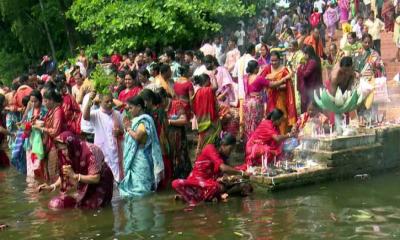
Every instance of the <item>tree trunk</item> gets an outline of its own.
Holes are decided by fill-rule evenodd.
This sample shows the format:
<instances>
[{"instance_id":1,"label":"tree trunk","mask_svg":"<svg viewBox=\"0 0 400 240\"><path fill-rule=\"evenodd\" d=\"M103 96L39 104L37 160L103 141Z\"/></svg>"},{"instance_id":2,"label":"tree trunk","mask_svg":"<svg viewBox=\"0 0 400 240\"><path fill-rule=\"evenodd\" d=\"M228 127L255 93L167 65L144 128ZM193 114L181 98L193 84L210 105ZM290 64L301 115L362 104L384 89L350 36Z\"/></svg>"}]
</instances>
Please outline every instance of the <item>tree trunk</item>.
<instances>
[{"instance_id":1,"label":"tree trunk","mask_svg":"<svg viewBox=\"0 0 400 240\"><path fill-rule=\"evenodd\" d=\"M76 46L75 36L76 36L74 27L73 26L70 21L66 18L65 14L68 10L68 8L65 3L64 0L60 0L58 1L59 3L60 9L63 16L64 25L66 33L69 46L70 54L73 55L74 55L75 46ZM70 5L69 0L67 4Z\"/></svg>"},{"instance_id":2,"label":"tree trunk","mask_svg":"<svg viewBox=\"0 0 400 240\"><path fill-rule=\"evenodd\" d=\"M50 31L48 26L47 21L44 21L44 25L46 33L49 43L50 46L53 59L56 61L56 57L54 43L51 36ZM42 0L39 0L39 2L42 14L44 14L44 8Z\"/></svg>"}]
</instances>

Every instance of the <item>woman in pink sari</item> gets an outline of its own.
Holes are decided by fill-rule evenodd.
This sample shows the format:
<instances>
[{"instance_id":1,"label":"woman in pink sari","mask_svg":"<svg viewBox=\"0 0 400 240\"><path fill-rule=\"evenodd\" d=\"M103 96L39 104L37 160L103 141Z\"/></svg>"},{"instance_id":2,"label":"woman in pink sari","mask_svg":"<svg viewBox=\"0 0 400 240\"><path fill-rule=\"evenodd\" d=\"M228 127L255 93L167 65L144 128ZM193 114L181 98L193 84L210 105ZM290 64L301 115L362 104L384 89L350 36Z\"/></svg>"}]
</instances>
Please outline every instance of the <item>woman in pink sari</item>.
<instances>
[{"instance_id":1,"label":"woman in pink sari","mask_svg":"<svg viewBox=\"0 0 400 240\"><path fill-rule=\"evenodd\" d=\"M275 109L267 115L267 119L262 120L258 127L253 133L249 139L246 144L245 153L245 163L237 168L239 169L246 170L250 166L260 166L262 162L261 162L263 155L269 163L275 159L279 160L280 155L282 152L282 142L288 138L292 137L290 133L288 134L280 135L279 128L280 124L284 119L284 114L280 109Z\"/></svg>"},{"instance_id":2,"label":"woman in pink sari","mask_svg":"<svg viewBox=\"0 0 400 240\"><path fill-rule=\"evenodd\" d=\"M56 147L58 151L59 165L59 177L57 181L51 185L43 184L39 186L39 191L44 190L53 191L57 188L60 188L60 195L52 199L49 203L49 207L57 209L64 208L72 208L76 207L94 209L106 206L111 202L113 190L113 175L109 167L104 161L104 156L100 148L92 144L80 140L77 136L72 133L67 131L62 133L55 139ZM76 187L76 197L71 197L67 195L67 191L71 190Z\"/></svg>"},{"instance_id":3,"label":"woman in pink sari","mask_svg":"<svg viewBox=\"0 0 400 240\"><path fill-rule=\"evenodd\" d=\"M270 64L270 52L268 46L266 44L262 43L260 49L260 56L257 61L260 67L262 67L266 65Z\"/></svg>"},{"instance_id":4,"label":"woman in pink sari","mask_svg":"<svg viewBox=\"0 0 400 240\"><path fill-rule=\"evenodd\" d=\"M339 0L338 3L340 10L340 23L347 23L349 20L350 1L351 0Z\"/></svg>"},{"instance_id":5,"label":"woman in pink sari","mask_svg":"<svg viewBox=\"0 0 400 240\"><path fill-rule=\"evenodd\" d=\"M257 127L261 121L264 115L265 109L265 101L263 100L265 88L272 88L280 86L285 83L286 79L281 79L281 80L272 82L266 79L266 74L270 72L267 67L261 72L258 64L256 60L251 60L248 64L246 69L247 75L244 76L244 82L245 94L246 94L243 106L244 112L244 126L245 140L249 139L250 136Z\"/></svg>"},{"instance_id":6,"label":"woman in pink sari","mask_svg":"<svg viewBox=\"0 0 400 240\"><path fill-rule=\"evenodd\" d=\"M335 37L336 28L336 24L339 19L339 17L336 9L333 8L332 3L329 2L328 4L328 8L325 12L323 16L323 18L324 22L327 27L328 37L329 37L331 41L333 41Z\"/></svg>"}]
</instances>

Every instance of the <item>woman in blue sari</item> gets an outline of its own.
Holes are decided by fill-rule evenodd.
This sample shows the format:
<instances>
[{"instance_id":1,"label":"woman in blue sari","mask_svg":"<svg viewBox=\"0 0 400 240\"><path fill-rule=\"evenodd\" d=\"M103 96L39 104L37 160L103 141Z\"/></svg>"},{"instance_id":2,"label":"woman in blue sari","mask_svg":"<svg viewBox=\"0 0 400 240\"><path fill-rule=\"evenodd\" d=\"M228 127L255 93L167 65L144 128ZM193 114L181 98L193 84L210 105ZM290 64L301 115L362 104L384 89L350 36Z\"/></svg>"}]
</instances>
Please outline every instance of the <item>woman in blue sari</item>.
<instances>
[{"instance_id":1,"label":"woman in blue sari","mask_svg":"<svg viewBox=\"0 0 400 240\"><path fill-rule=\"evenodd\" d=\"M123 163L124 177L118 185L121 197L129 197L142 196L156 190L159 183L163 177L164 165L156 128L152 117L144 113L145 105L144 100L139 96L127 100L129 112L133 118L131 121L124 119L125 132L124 149L123 153L124 161Z\"/></svg>"}]
</instances>

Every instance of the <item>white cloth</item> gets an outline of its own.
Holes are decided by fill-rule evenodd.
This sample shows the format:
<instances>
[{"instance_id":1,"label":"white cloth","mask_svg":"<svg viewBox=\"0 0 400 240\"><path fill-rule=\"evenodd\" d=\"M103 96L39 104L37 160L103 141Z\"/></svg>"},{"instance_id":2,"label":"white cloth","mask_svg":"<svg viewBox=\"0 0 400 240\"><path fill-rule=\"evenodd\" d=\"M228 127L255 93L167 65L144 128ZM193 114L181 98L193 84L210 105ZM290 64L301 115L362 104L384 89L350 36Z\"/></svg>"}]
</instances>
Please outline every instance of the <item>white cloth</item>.
<instances>
[{"instance_id":1,"label":"white cloth","mask_svg":"<svg viewBox=\"0 0 400 240\"><path fill-rule=\"evenodd\" d=\"M81 120L81 131L85 133L94 134L94 128L90 121L87 121L83 119L83 115L82 117ZM90 96L90 94L86 94L84 97L80 106L82 112L83 112L85 107L89 100ZM91 111L97 109L97 107L93 105L91 108Z\"/></svg>"},{"instance_id":2,"label":"white cloth","mask_svg":"<svg viewBox=\"0 0 400 240\"><path fill-rule=\"evenodd\" d=\"M193 74L193 76L197 76L207 72L206 66L204 65L200 65L202 66L197 67Z\"/></svg>"},{"instance_id":3,"label":"white cloth","mask_svg":"<svg viewBox=\"0 0 400 240\"><path fill-rule=\"evenodd\" d=\"M105 161L108 165L113 173L114 179L118 181L120 178L120 171L118 159L118 152L117 143L113 134L114 123L115 119L119 122L119 126L123 126L122 123L122 118L121 114L117 111L113 110L113 114L106 114L102 109L98 109L90 112L90 122L93 125L95 134L94 140L94 144L100 147L103 152L105 157Z\"/></svg>"},{"instance_id":4,"label":"white cloth","mask_svg":"<svg viewBox=\"0 0 400 240\"><path fill-rule=\"evenodd\" d=\"M234 34L234 35L237 39L237 45L239 46L243 46L244 44L245 32L242 28L241 30L237 30Z\"/></svg>"},{"instance_id":5,"label":"white cloth","mask_svg":"<svg viewBox=\"0 0 400 240\"><path fill-rule=\"evenodd\" d=\"M317 8L319 13L323 13L323 9L326 4L324 0L317 0L319 1L315 1L314 4L314 8Z\"/></svg>"},{"instance_id":6,"label":"white cloth","mask_svg":"<svg viewBox=\"0 0 400 240\"><path fill-rule=\"evenodd\" d=\"M249 62L249 61L254 60L255 60L255 58L249 54L244 54L236 63L234 68L232 76L238 79L238 86L237 84L238 90L237 90L239 98L240 99L244 99L245 95L244 87L244 83L243 79L245 74L246 74L246 69Z\"/></svg>"}]
</instances>

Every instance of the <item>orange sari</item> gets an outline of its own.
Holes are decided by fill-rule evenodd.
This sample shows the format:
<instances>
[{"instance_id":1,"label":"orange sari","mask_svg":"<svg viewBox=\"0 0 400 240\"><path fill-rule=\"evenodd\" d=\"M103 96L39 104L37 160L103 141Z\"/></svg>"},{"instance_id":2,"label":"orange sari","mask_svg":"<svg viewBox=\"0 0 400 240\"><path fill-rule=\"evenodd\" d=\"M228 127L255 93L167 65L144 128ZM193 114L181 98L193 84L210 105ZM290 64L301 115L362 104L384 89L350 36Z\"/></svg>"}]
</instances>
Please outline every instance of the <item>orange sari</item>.
<instances>
[{"instance_id":1,"label":"orange sari","mask_svg":"<svg viewBox=\"0 0 400 240\"><path fill-rule=\"evenodd\" d=\"M291 79L287 79L286 83L283 88L276 89L268 88L267 112L271 112L273 109L277 108L284 112L284 118L279 127L280 133L285 135L288 131L288 127L291 127L295 125L297 121L297 116L295 100L295 94L293 84ZM289 70L285 67L275 70L271 68L271 73L266 76L271 82L280 80L289 74Z\"/></svg>"}]
</instances>

